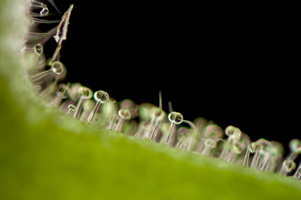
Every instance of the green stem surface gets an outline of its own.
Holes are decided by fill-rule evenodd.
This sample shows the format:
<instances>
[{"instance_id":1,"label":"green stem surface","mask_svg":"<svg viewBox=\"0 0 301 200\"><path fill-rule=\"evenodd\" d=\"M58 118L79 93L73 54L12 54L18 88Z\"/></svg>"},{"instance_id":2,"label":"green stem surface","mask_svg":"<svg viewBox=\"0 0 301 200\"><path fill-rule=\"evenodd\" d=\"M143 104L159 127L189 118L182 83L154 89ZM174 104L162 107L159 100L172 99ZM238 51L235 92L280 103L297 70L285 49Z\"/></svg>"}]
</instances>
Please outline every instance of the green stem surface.
<instances>
[{"instance_id":1,"label":"green stem surface","mask_svg":"<svg viewBox=\"0 0 301 200\"><path fill-rule=\"evenodd\" d=\"M257 171L240 166L231 165L221 160L193 154L172 148L168 146L121 135L111 131L101 130L67 116L60 112L46 107L34 93L25 70L25 61L20 52L22 45L22 38L26 33L25 11L26 11L25 1L19 0L0 0L0 7L0 135L0 199L60 200L74 199L140 199L216 199L220 200L227 199L237 200L242 199L263 200L272 199L301 199L301 186L300 182L288 177L284 177L274 174Z\"/></svg>"}]
</instances>

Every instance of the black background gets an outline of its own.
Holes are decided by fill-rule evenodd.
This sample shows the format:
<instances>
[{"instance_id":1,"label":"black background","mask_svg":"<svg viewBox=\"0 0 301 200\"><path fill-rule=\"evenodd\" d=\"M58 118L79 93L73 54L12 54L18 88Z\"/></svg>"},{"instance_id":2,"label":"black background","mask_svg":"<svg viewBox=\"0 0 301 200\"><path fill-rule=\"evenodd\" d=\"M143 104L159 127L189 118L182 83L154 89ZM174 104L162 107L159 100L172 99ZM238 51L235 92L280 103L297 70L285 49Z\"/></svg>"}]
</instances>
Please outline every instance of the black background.
<instances>
[{"instance_id":1,"label":"black background","mask_svg":"<svg viewBox=\"0 0 301 200\"><path fill-rule=\"evenodd\" d=\"M244 132L248 134L253 141L262 138L281 142L287 150L289 141L294 138L300 138L299 73L299 38L296 26L290 23L281 16L266 14L265 10L248 11L242 7L240 11L227 10L223 9L223 5L215 5L211 7L197 7L193 5L160 5L148 4L134 5L114 3L110 5L98 3L94 4L89 1L68 1L55 2L62 14L67 10L70 4L74 4L68 31L67 40L63 42L60 59L65 65L67 69L67 77L64 82L79 82L83 85L89 87L94 91L101 90L107 91L109 95L118 101L125 99L131 99L138 104L148 102L158 105L159 100L158 92L162 90L163 109L168 112L168 101L172 102L173 110L182 113L185 119L192 121L198 117L203 117L214 121L223 128L229 125L237 126ZM45 54L51 56L54 50L55 43L52 38L45 46ZM48 3L53 19L60 19L62 15L58 14Z\"/></svg>"}]
</instances>

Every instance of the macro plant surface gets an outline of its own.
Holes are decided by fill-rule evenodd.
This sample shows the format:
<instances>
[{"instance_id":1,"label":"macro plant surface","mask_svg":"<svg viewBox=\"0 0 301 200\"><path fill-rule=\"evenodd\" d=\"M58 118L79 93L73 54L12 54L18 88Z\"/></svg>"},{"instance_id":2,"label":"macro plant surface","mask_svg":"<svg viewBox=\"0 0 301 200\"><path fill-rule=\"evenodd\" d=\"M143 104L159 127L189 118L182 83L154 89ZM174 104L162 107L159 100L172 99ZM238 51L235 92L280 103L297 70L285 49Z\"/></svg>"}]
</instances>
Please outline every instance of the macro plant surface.
<instances>
[{"instance_id":1,"label":"macro plant surface","mask_svg":"<svg viewBox=\"0 0 301 200\"><path fill-rule=\"evenodd\" d=\"M16 0L1 0L0 5L0 88L1 95L0 106L0 123L1 127L0 140L0 199L145 199L285 199L299 199L301 195L301 186L299 181L293 179L268 172L258 171L241 166L230 164L222 160L194 154L150 141L138 139L122 135L114 131L97 128L91 125L72 118L55 109L47 107L34 92L25 68L25 62L20 51L22 47L22 38L26 33L24 18L26 11L26 1Z\"/></svg>"}]
</instances>

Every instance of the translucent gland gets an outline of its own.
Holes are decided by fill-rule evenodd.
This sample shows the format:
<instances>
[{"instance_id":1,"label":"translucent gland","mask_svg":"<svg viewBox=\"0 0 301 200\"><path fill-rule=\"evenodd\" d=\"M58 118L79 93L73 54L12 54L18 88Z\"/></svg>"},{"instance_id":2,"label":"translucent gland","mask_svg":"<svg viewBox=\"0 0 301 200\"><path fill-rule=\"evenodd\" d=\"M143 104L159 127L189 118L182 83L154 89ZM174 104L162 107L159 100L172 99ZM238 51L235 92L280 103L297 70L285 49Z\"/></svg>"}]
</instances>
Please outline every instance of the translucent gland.
<instances>
[{"instance_id":1,"label":"translucent gland","mask_svg":"<svg viewBox=\"0 0 301 200\"><path fill-rule=\"evenodd\" d=\"M70 83L66 84L68 85L62 84L61 84L57 87L57 91L56 93L57 95L50 104L50 106L54 106L55 108L59 103L60 105L61 100L67 98L68 96L68 92L70 88L68 87L70 87Z\"/></svg>"},{"instance_id":2,"label":"translucent gland","mask_svg":"<svg viewBox=\"0 0 301 200\"><path fill-rule=\"evenodd\" d=\"M283 145L279 142L271 141L271 145L267 148L267 151L269 154L270 155L269 160L264 169L262 170L269 171L273 172L276 168L278 164L282 158L284 151Z\"/></svg>"},{"instance_id":3,"label":"translucent gland","mask_svg":"<svg viewBox=\"0 0 301 200\"><path fill-rule=\"evenodd\" d=\"M53 72L58 75L62 74L64 70L64 68L61 62L59 61L55 61L54 63L53 61L52 68Z\"/></svg>"},{"instance_id":4,"label":"translucent gland","mask_svg":"<svg viewBox=\"0 0 301 200\"><path fill-rule=\"evenodd\" d=\"M79 90L80 98L77 104L76 109L74 113L74 118L79 118L80 113L82 108L83 101L87 99L91 99L93 94L93 93L89 88L85 87L81 87Z\"/></svg>"},{"instance_id":5,"label":"translucent gland","mask_svg":"<svg viewBox=\"0 0 301 200\"><path fill-rule=\"evenodd\" d=\"M60 61L56 61L52 64L51 69L45 71L34 75L31 78L31 80L34 82L40 80L46 76L51 75L53 72L56 76L57 77L64 72L64 68L62 63Z\"/></svg>"},{"instance_id":6,"label":"translucent gland","mask_svg":"<svg viewBox=\"0 0 301 200\"><path fill-rule=\"evenodd\" d=\"M169 121L174 124L181 124L183 120L183 117L181 113L175 112L171 112L168 116Z\"/></svg>"},{"instance_id":7,"label":"translucent gland","mask_svg":"<svg viewBox=\"0 0 301 200\"><path fill-rule=\"evenodd\" d=\"M41 11L40 12L40 16L47 16L49 14L49 10L43 3L43 7Z\"/></svg>"},{"instance_id":8,"label":"translucent gland","mask_svg":"<svg viewBox=\"0 0 301 200\"><path fill-rule=\"evenodd\" d=\"M269 151L268 153L268 149L271 144L271 142L267 140L263 139L259 139L257 142L261 144L262 144L262 149L259 150L259 155L257 163L257 165L256 165L258 170L263 170L266 166L266 165L269 160L268 160L270 156Z\"/></svg>"},{"instance_id":9,"label":"translucent gland","mask_svg":"<svg viewBox=\"0 0 301 200\"><path fill-rule=\"evenodd\" d=\"M256 142L253 142L251 143L249 148L251 153L254 153L262 149L263 147L264 146L260 143Z\"/></svg>"},{"instance_id":10,"label":"translucent gland","mask_svg":"<svg viewBox=\"0 0 301 200\"><path fill-rule=\"evenodd\" d=\"M68 110L66 114L68 115L69 114L75 111L76 108L75 105L71 104L68 106Z\"/></svg>"},{"instance_id":11,"label":"translucent gland","mask_svg":"<svg viewBox=\"0 0 301 200\"><path fill-rule=\"evenodd\" d=\"M238 140L234 140L232 145L232 149L234 153L239 154L242 152L243 148L243 144Z\"/></svg>"},{"instance_id":12,"label":"translucent gland","mask_svg":"<svg viewBox=\"0 0 301 200\"><path fill-rule=\"evenodd\" d=\"M131 114L129 110L123 108L119 110L118 113L118 114L120 118L117 125L115 129L115 131L119 131L123 128L122 127L124 120L125 120L131 119Z\"/></svg>"},{"instance_id":13,"label":"translucent gland","mask_svg":"<svg viewBox=\"0 0 301 200\"><path fill-rule=\"evenodd\" d=\"M281 169L280 174L284 175L284 176L288 175L286 174L289 173L293 171L296 167L296 165L294 161L290 160L285 160L282 165L282 171Z\"/></svg>"},{"instance_id":14,"label":"translucent gland","mask_svg":"<svg viewBox=\"0 0 301 200\"><path fill-rule=\"evenodd\" d=\"M33 0L32 0L30 6L31 4L31 8L36 9L41 9L39 13L39 16L45 16L49 14L49 10L47 6L44 4L40 2ZM33 13L30 14L33 16L35 16L35 14Z\"/></svg>"},{"instance_id":15,"label":"translucent gland","mask_svg":"<svg viewBox=\"0 0 301 200\"><path fill-rule=\"evenodd\" d=\"M203 149L201 154L204 155L211 156L213 155L210 155L212 150L216 148L218 146L217 143L220 142L226 142L226 141L220 138L215 139L211 139L209 138L205 140L204 144L205 148Z\"/></svg>"},{"instance_id":16,"label":"translucent gland","mask_svg":"<svg viewBox=\"0 0 301 200\"><path fill-rule=\"evenodd\" d=\"M156 107L155 105L148 103L143 103L138 106L138 115L141 121L147 121L151 120L152 116L153 118L153 113L152 108Z\"/></svg>"},{"instance_id":17,"label":"translucent gland","mask_svg":"<svg viewBox=\"0 0 301 200\"><path fill-rule=\"evenodd\" d=\"M83 109L89 111L91 111L94 107L94 102L92 100L88 100L84 102L83 105Z\"/></svg>"},{"instance_id":18,"label":"translucent gland","mask_svg":"<svg viewBox=\"0 0 301 200\"><path fill-rule=\"evenodd\" d=\"M245 143L249 142L241 138L237 139L235 139L230 143L232 144L230 149L232 150L226 155L226 156L225 160L230 163L234 163L236 162L239 155L241 155L245 148L246 150L247 144ZM244 161L242 160L237 161L241 164Z\"/></svg>"},{"instance_id":19,"label":"translucent gland","mask_svg":"<svg viewBox=\"0 0 301 200\"><path fill-rule=\"evenodd\" d=\"M68 85L62 84L60 84L57 89L57 95L61 95L63 99L67 98L68 96L68 92L70 88L70 83L66 84Z\"/></svg>"},{"instance_id":20,"label":"translucent gland","mask_svg":"<svg viewBox=\"0 0 301 200\"><path fill-rule=\"evenodd\" d=\"M35 53L38 55L42 54L43 52L43 48L42 44L36 44L34 48Z\"/></svg>"},{"instance_id":21,"label":"translucent gland","mask_svg":"<svg viewBox=\"0 0 301 200\"><path fill-rule=\"evenodd\" d=\"M223 131L219 126L215 125L211 125L207 126L205 130L204 135L205 138L209 138L213 139L220 138L223 136Z\"/></svg>"},{"instance_id":22,"label":"translucent gland","mask_svg":"<svg viewBox=\"0 0 301 200\"><path fill-rule=\"evenodd\" d=\"M56 76L54 82L47 88L39 94L39 98L40 96L41 98L47 94L51 93L51 91L55 89L59 80L59 75L60 75L64 72L64 68L61 62L57 61L55 62L54 62L52 66L52 70Z\"/></svg>"},{"instance_id":23,"label":"translucent gland","mask_svg":"<svg viewBox=\"0 0 301 200\"><path fill-rule=\"evenodd\" d=\"M263 139L259 139L257 142L262 144L262 150L265 151L267 150L271 143L270 142L270 141Z\"/></svg>"},{"instance_id":24,"label":"translucent gland","mask_svg":"<svg viewBox=\"0 0 301 200\"><path fill-rule=\"evenodd\" d=\"M117 110L119 110L119 109L116 103L115 99L109 98L108 101L103 104L102 107L101 113L102 117L108 119L112 114L117 115Z\"/></svg>"},{"instance_id":25,"label":"translucent gland","mask_svg":"<svg viewBox=\"0 0 301 200\"><path fill-rule=\"evenodd\" d=\"M208 120L204 118L200 117L199 117L194 120L194 124L197 126L201 126L206 127L208 124Z\"/></svg>"},{"instance_id":26,"label":"translucent gland","mask_svg":"<svg viewBox=\"0 0 301 200\"><path fill-rule=\"evenodd\" d=\"M88 122L92 122L94 120L95 116L99 109L100 105L108 101L109 97L109 94L106 92L101 90L94 92L94 98L96 102L96 103L94 107L89 115L87 119Z\"/></svg>"},{"instance_id":27,"label":"translucent gland","mask_svg":"<svg viewBox=\"0 0 301 200\"><path fill-rule=\"evenodd\" d=\"M107 98L109 99L104 103L102 105L101 112L98 112L98 117L94 120L95 122L98 121L101 123L101 126L106 128L107 129L114 130L118 122L118 115L117 110L119 110L118 105L116 102L116 100L111 98Z\"/></svg>"},{"instance_id":28,"label":"translucent gland","mask_svg":"<svg viewBox=\"0 0 301 200\"><path fill-rule=\"evenodd\" d=\"M129 99L126 99L120 102L120 108L123 108L129 110L131 112L131 116L132 118L136 116L137 115L138 105L133 102L133 101Z\"/></svg>"},{"instance_id":29,"label":"translucent gland","mask_svg":"<svg viewBox=\"0 0 301 200\"><path fill-rule=\"evenodd\" d=\"M156 106L151 104L147 104L149 105L147 109L148 116L147 116L150 120L149 124L143 135L143 139L149 139L155 141L158 139L157 135L162 121L165 117L166 115L164 111L162 109L162 98L161 91L159 91L159 108Z\"/></svg>"},{"instance_id":30,"label":"translucent gland","mask_svg":"<svg viewBox=\"0 0 301 200\"><path fill-rule=\"evenodd\" d=\"M161 123L166 116L166 113L159 107L160 108L156 107L154 107L151 109L152 115L152 123L153 121L152 129L150 131L150 138L151 140L155 140L157 133L157 132L159 129Z\"/></svg>"},{"instance_id":31,"label":"translucent gland","mask_svg":"<svg viewBox=\"0 0 301 200\"><path fill-rule=\"evenodd\" d=\"M129 110L123 108L119 110L118 115L123 119L128 119L126 120L131 119L131 114Z\"/></svg>"},{"instance_id":32,"label":"translucent gland","mask_svg":"<svg viewBox=\"0 0 301 200\"><path fill-rule=\"evenodd\" d=\"M210 153L211 149L212 149L216 147L216 142L212 139L206 139L205 142L205 147L201 154L204 155L210 155Z\"/></svg>"},{"instance_id":33,"label":"translucent gland","mask_svg":"<svg viewBox=\"0 0 301 200\"><path fill-rule=\"evenodd\" d=\"M152 104L148 103L144 103L140 105L139 106L138 111L138 115L141 121L144 121L149 122L149 126L148 127L145 131L143 135L143 138L146 139L154 140L156 137L157 132L163 119L166 115L164 111L160 108Z\"/></svg>"},{"instance_id":34,"label":"translucent gland","mask_svg":"<svg viewBox=\"0 0 301 200\"><path fill-rule=\"evenodd\" d=\"M269 171L273 172L278 164L278 159L282 157L284 151L283 147L281 143L275 141L271 141L269 146L267 148L265 152L266 152L264 156L263 157L263 163L260 168L260 170Z\"/></svg>"},{"instance_id":35,"label":"translucent gland","mask_svg":"<svg viewBox=\"0 0 301 200\"><path fill-rule=\"evenodd\" d=\"M297 139L294 139L290 141L289 145L291 152L291 153L288 158L288 160L295 160L300 153L301 155L301 141Z\"/></svg>"},{"instance_id":36,"label":"translucent gland","mask_svg":"<svg viewBox=\"0 0 301 200\"><path fill-rule=\"evenodd\" d=\"M272 141L271 142L271 143L269 147L268 146L267 150L271 156L271 157L275 157L282 156L284 152L284 150L283 146L280 142Z\"/></svg>"},{"instance_id":37,"label":"translucent gland","mask_svg":"<svg viewBox=\"0 0 301 200\"><path fill-rule=\"evenodd\" d=\"M257 169L258 167L259 160L260 156L260 150L264 149L263 148L263 144L262 143L257 141L258 142L255 142L251 143L249 149L251 153L255 153L255 155L253 157L251 165L251 168Z\"/></svg>"},{"instance_id":38,"label":"translucent gland","mask_svg":"<svg viewBox=\"0 0 301 200\"><path fill-rule=\"evenodd\" d=\"M293 178L298 179L296 180L300 180L301 176L301 163L300 163L298 168L293 176Z\"/></svg>"},{"instance_id":39,"label":"translucent gland","mask_svg":"<svg viewBox=\"0 0 301 200\"><path fill-rule=\"evenodd\" d=\"M151 111L153 111L153 117L154 117L158 120L163 120L163 117L164 119L166 115L165 112L161 109L159 108L155 108Z\"/></svg>"},{"instance_id":40,"label":"translucent gland","mask_svg":"<svg viewBox=\"0 0 301 200\"><path fill-rule=\"evenodd\" d=\"M174 132L175 125L181 124L183 120L183 117L181 113L177 112L171 112L168 116L168 118L171 124L170 125L168 136L165 142L167 144L170 146L174 146L173 145L175 139L174 134L175 130Z\"/></svg>"},{"instance_id":41,"label":"translucent gland","mask_svg":"<svg viewBox=\"0 0 301 200\"><path fill-rule=\"evenodd\" d=\"M157 107L153 107L151 110L153 117L157 118L159 120L163 120L164 117L165 119L166 114L162 109Z\"/></svg>"},{"instance_id":42,"label":"translucent gland","mask_svg":"<svg viewBox=\"0 0 301 200\"><path fill-rule=\"evenodd\" d=\"M215 148L216 146L216 141L211 139L206 139L205 142L205 146L208 147Z\"/></svg>"},{"instance_id":43,"label":"translucent gland","mask_svg":"<svg viewBox=\"0 0 301 200\"><path fill-rule=\"evenodd\" d=\"M222 152L220 156L220 158L226 159L227 156L232 145L232 140L237 139L239 139L241 136L241 130L238 128L231 125L227 127L226 126L225 133L228 137L227 141L224 145L223 151Z\"/></svg>"},{"instance_id":44,"label":"translucent gland","mask_svg":"<svg viewBox=\"0 0 301 200\"><path fill-rule=\"evenodd\" d=\"M109 97L108 93L101 90L98 91L94 93L94 97L95 101L102 103L105 103L109 98Z\"/></svg>"},{"instance_id":45,"label":"translucent gland","mask_svg":"<svg viewBox=\"0 0 301 200\"><path fill-rule=\"evenodd\" d=\"M61 20L56 20L42 19L39 17L44 17L39 14L34 14L32 13L28 18L29 24L32 25L37 26L41 24L53 24L53 23L57 24L61 22ZM32 32L29 33L31 38L34 34L35 35L35 39L41 43L44 43L48 41L54 33L55 32L52 28L49 32L40 33ZM44 16L46 16L48 15L48 9L46 8L40 12L44 14ZM58 26L54 27L56 29L57 27ZM52 35L51 33L52 31ZM43 37L44 35L44 39ZM41 40L38 40L39 39Z\"/></svg>"},{"instance_id":46,"label":"translucent gland","mask_svg":"<svg viewBox=\"0 0 301 200\"><path fill-rule=\"evenodd\" d=\"M243 158L242 163L239 164L242 164L244 166L249 166L249 161L250 151L249 149L251 141L249 136L247 134L243 133L242 132L241 138L236 140L240 141L240 145L242 148L242 152L241 154ZM243 154L244 152L244 156Z\"/></svg>"},{"instance_id":47,"label":"translucent gland","mask_svg":"<svg viewBox=\"0 0 301 200\"><path fill-rule=\"evenodd\" d=\"M32 49L34 53L39 56L43 53L43 45L39 43L37 44L33 47L31 48L27 48L25 47L21 50L31 50L32 52Z\"/></svg>"},{"instance_id":48,"label":"translucent gland","mask_svg":"<svg viewBox=\"0 0 301 200\"><path fill-rule=\"evenodd\" d=\"M80 90L80 97L84 99L88 99L92 98L93 94L93 92L91 91L92 90L86 87L81 87Z\"/></svg>"},{"instance_id":49,"label":"translucent gland","mask_svg":"<svg viewBox=\"0 0 301 200\"><path fill-rule=\"evenodd\" d=\"M118 115L123 119L131 119L131 114L129 110L125 109L123 109L123 108L119 110Z\"/></svg>"},{"instance_id":50,"label":"translucent gland","mask_svg":"<svg viewBox=\"0 0 301 200\"><path fill-rule=\"evenodd\" d=\"M225 133L228 137L235 138L240 138L241 136L241 130L239 128L229 125L231 126L229 126L225 129Z\"/></svg>"},{"instance_id":51,"label":"translucent gland","mask_svg":"<svg viewBox=\"0 0 301 200\"><path fill-rule=\"evenodd\" d=\"M208 124L208 120L207 120L204 118L200 117L196 119L195 118L194 123L198 129L200 133L204 133L203 132L206 128Z\"/></svg>"},{"instance_id":52,"label":"translucent gland","mask_svg":"<svg viewBox=\"0 0 301 200\"><path fill-rule=\"evenodd\" d=\"M290 173L289 172L293 171L296 167L296 165L294 161L286 160L284 163L286 171L286 172Z\"/></svg>"},{"instance_id":53,"label":"translucent gland","mask_svg":"<svg viewBox=\"0 0 301 200\"><path fill-rule=\"evenodd\" d=\"M73 83L71 86L71 90L70 88L68 95L69 93L70 98L74 101L78 101L81 95L80 94L80 88L83 86L79 83Z\"/></svg>"},{"instance_id":54,"label":"translucent gland","mask_svg":"<svg viewBox=\"0 0 301 200\"><path fill-rule=\"evenodd\" d=\"M205 147L201 154L204 155L210 156L208 155L210 155L210 151L214 148L216 148L216 144L217 140L214 140L209 138L207 139L206 139L204 143L205 145Z\"/></svg>"}]
</instances>

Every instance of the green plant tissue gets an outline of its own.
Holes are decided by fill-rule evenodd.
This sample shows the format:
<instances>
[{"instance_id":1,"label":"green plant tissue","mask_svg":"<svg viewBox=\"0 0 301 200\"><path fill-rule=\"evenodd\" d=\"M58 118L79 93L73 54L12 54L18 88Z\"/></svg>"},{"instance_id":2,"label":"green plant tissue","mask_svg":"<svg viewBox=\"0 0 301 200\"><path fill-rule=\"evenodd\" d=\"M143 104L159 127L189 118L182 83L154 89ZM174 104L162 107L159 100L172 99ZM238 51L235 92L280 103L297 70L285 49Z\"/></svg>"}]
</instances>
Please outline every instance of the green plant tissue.
<instances>
[{"instance_id":1,"label":"green plant tissue","mask_svg":"<svg viewBox=\"0 0 301 200\"><path fill-rule=\"evenodd\" d=\"M239 166L231 165L218 159L209 158L175 149L163 145L128 137L112 131L100 130L66 116L62 113L45 107L34 94L24 69L25 61L20 51L22 45L22 37L26 32L26 24L24 20L26 11L26 0L0 0L0 128L0 200L7 200L27 199L32 200L60 199L64 200L89 199L133 199L215 199L219 200L230 199L235 200L242 199L263 200L272 199L301 199L301 186L300 182L288 177L257 171Z\"/></svg>"}]
</instances>

